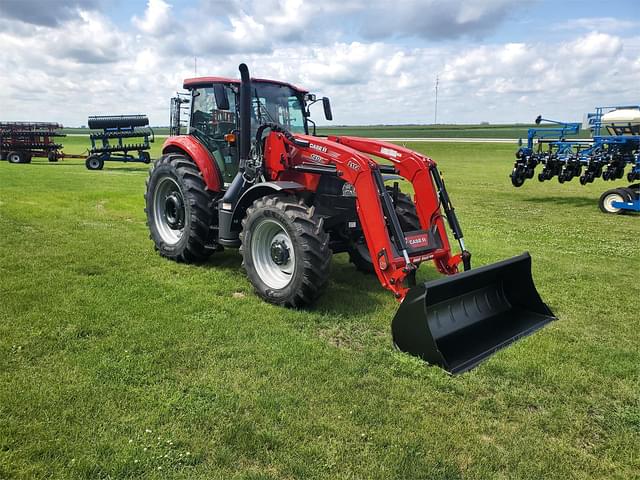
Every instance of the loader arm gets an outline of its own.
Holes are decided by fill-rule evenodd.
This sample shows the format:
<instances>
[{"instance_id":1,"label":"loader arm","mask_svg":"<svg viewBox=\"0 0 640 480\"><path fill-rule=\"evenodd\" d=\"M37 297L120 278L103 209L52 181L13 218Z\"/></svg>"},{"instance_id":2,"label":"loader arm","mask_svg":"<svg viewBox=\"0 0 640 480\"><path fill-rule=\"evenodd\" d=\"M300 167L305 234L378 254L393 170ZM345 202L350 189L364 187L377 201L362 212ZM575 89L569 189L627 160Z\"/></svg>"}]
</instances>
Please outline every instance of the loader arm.
<instances>
[{"instance_id":1,"label":"loader arm","mask_svg":"<svg viewBox=\"0 0 640 480\"><path fill-rule=\"evenodd\" d=\"M469 253L465 250L461 231L442 179L433 160L408 149L380 141L350 137L318 137L297 135L275 130L267 136L263 152L266 177L272 180L291 180L303 185L310 191L316 191L321 175L335 175L354 186L356 211L376 273L381 284L393 293L401 304L392 321L392 336L396 347L455 373L464 372L517 339L535 332L556 318L536 291L531 272L531 258L526 254L494 264L470 270ZM382 171L395 173L408 180L414 188L416 206L421 228L417 235L437 239L437 247L417 252L409 246L413 232L402 232L382 176ZM426 260L433 260L439 270L449 276L438 280L416 284L414 275L417 264ZM441 210L446 214L448 224L461 248L461 253L452 256ZM380 165L367 155L373 155L388 160L392 165ZM465 263L465 272L457 273L460 262Z\"/></svg>"},{"instance_id":2,"label":"loader arm","mask_svg":"<svg viewBox=\"0 0 640 480\"><path fill-rule=\"evenodd\" d=\"M264 143L265 164L270 167L269 176L274 180L296 180L314 191L319 175L334 175L353 185L356 193L356 210L372 261L374 269L382 286L392 291L398 300L402 301L409 290L404 281L413 274L418 263L432 259L441 273L450 274L457 273L457 266L461 261L461 255L452 256L440 209L440 202L431 175L431 168L435 168L435 163L430 159L407 149L399 149L394 145L370 140L345 137L322 138L296 134L297 141L280 132L271 132ZM437 247L414 254L409 251L404 233L401 229L389 195L384 187L380 165L370 158L367 154L374 154L392 161L396 173L411 182L416 193L416 205L421 225L425 233L434 228L439 240Z\"/></svg>"},{"instance_id":3,"label":"loader arm","mask_svg":"<svg viewBox=\"0 0 640 480\"><path fill-rule=\"evenodd\" d=\"M411 183L415 194L414 200L422 228L427 230L435 225L443 248L433 253L433 260L440 273L447 274L454 274L458 272L458 266L462 260L468 261L470 255L465 249L461 241L461 253L453 256L442 216L443 207L456 240L462 240L462 232L438 171L436 162L430 158L407 148L387 142L365 138L345 136L336 137L330 135L329 140L348 146L360 152L386 159L392 163L398 175L404 178ZM438 182L434 185L434 174L438 177ZM471 267L465 264L465 270ZM439 183L441 188L436 189Z\"/></svg>"}]
</instances>

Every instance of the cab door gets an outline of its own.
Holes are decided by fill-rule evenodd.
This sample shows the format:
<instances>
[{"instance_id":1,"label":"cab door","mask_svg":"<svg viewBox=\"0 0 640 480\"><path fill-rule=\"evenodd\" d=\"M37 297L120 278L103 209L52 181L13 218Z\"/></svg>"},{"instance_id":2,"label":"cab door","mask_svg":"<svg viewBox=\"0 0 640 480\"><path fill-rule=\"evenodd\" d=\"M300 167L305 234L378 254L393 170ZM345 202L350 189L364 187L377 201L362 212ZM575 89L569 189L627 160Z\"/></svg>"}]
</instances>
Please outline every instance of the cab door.
<instances>
[{"instance_id":1,"label":"cab door","mask_svg":"<svg viewBox=\"0 0 640 480\"><path fill-rule=\"evenodd\" d=\"M198 139L212 154L218 166L226 187L232 181L238 170L239 158L237 144L230 145L224 138L225 135L232 132L238 128L237 123L236 94L230 86L225 85L224 89L229 101L229 110L219 109L216 103L213 87L201 87L192 90L192 109L190 127L190 133Z\"/></svg>"}]
</instances>

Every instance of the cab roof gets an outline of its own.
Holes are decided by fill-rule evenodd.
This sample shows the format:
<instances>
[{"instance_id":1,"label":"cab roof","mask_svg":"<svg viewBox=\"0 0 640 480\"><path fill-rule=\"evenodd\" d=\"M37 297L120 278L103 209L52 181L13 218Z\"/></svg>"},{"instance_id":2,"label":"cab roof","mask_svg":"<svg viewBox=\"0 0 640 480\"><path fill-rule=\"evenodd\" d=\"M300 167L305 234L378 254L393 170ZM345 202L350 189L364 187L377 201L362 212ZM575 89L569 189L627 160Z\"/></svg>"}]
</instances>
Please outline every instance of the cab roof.
<instances>
[{"instance_id":1,"label":"cab roof","mask_svg":"<svg viewBox=\"0 0 640 480\"><path fill-rule=\"evenodd\" d=\"M183 83L183 88L187 89L191 89L199 87L205 87L210 86L215 83L223 83L240 85L240 80L232 78L211 76L204 77L198 77L185 79ZM303 89L289 83L275 80L256 78L252 78L250 81L258 83L268 83L290 87L294 91L305 94L308 90Z\"/></svg>"}]
</instances>

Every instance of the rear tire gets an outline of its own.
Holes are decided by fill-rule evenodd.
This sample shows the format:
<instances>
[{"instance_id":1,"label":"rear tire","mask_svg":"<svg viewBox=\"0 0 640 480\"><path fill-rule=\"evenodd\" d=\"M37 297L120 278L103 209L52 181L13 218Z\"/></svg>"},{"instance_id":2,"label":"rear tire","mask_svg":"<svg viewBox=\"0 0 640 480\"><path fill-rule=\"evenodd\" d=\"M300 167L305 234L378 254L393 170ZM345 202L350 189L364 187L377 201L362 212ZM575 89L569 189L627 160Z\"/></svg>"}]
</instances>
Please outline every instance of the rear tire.
<instances>
[{"instance_id":1,"label":"rear tire","mask_svg":"<svg viewBox=\"0 0 640 480\"><path fill-rule=\"evenodd\" d=\"M626 189L622 188L617 188L606 191L602 194L599 200L599 206L600 210L604 213L615 214L620 214L625 212L622 208L617 208L613 206L613 202L626 202L630 201L629 193Z\"/></svg>"},{"instance_id":2,"label":"rear tire","mask_svg":"<svg viewBox=\"0 0 640 480\"><path fill-rule=\"evenodd\" d=\"M243 266L257 294L263 299L270 303L294 308L307 306L316 300L326 285L329 275L332 252L329 248L329 235L324 231L322 219L314 216L314 208L298 202L294 197L274 196L266 196L257 200L247 210L242 226L240 251L243 258Z\"/></svg>"},{"instance_id":3,"label":"rear tire","mask_svg":"<svg viewBox=\"0 0 640 480\"><path fill-rule=\"evenodd\" d=\"M215 218L214 198L207 190L199 169L188 157L178 154L167 154L158 159L151 168L146 185L145 202L145 211L151 239L161 255L174 261L192 263L206 260L216 248L211 237Z\"/></svg>"},{"instance_id":4,"label":"rear tire","mask_svg":"<svg viewBox=\"0 0 640 480\"><path fill-rule=\"evenodd\" d=\"M399 193L394 207L400 223L402 230L406 232L421 229L419 218L416 209L415 205L409 196L403 193ZM375 273L370 254L364 236L360 236L353 244L349 250L349 254L350 262L359 270L365 273ZM386 187L390 195L392 192L392 187Z\"/></svg>"}]
</instances>

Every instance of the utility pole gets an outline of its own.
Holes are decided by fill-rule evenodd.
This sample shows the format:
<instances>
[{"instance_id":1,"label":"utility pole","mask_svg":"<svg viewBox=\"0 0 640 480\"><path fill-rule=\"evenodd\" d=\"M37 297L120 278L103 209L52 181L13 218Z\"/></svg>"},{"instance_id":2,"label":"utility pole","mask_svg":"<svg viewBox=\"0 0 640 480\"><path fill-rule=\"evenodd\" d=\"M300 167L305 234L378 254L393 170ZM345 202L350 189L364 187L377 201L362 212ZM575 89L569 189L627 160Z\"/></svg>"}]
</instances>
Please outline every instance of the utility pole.
<instances>
[{"instance_id":1,"label":"utility pole","mask_svg":"<svg viewBox=\"0 0 640 480\"><path fill-rule=\"evenodd\" d=\"M435 104L434 121L434 125L437 124L437 117L438 99L438 95L439 79L439 75L436 76L435 91Z\"/></svg>"}]
</instances>

